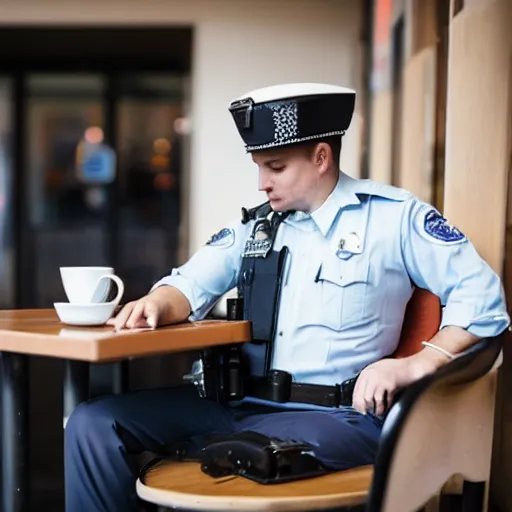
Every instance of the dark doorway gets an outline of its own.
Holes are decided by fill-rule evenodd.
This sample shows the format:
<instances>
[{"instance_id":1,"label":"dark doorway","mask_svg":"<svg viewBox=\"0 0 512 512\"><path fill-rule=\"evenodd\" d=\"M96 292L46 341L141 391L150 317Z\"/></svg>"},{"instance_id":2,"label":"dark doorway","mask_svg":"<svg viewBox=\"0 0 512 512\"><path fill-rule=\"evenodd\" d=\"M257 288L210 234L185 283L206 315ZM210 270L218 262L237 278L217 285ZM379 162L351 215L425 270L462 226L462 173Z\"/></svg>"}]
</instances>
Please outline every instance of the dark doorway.
<instances>
[{"instance_id":1,"label":"dark doorway","mask_svg":"<svg viewBox=\"0 0 512 512\"><path fill-rule=\"evenodd\" d=\"M434 194L433 203L439 211L443 212L444 202L445 153L446 139L446 120L447 102L448 70L450 5L450 0L437 0L436 5L436 22L437 40L436 44L437 50L436 73L437 80L436 87L436 109L434 171Z\"/></svg>"},{"instance_id":2,"label":"dark doorway","mask_svg":"<svg viewBox=\"0 0 512 512\"><path fill-rule=\"evenodd\" d=\"M126 284L125 302L139 297L177 261L181 164L180 133L175 128L183 118L183 81L179 74L141 71L113 73L29 72L22 74L22 114L23 136L20 140L23 182L20 201L23 206L18 220L23 228L20 252L22 266L18 281L18 306L25 308L46 308L65 298L59 276L59 267L69 265L112 265ZM107 157L103 168L102 155Z\"/></svg>"},{"instance_id":3,"label":"dark doorway","mask_svg":"<svg viewBox=\"0 0 512 512\"><path fill-rule=\"evenodd\" d=\"M392 141L391 164L391 184L399 187L400 177L401 131L402 122L403 86L402 80L404 61L404 19L402 14L393 27L392 32L392 87L393 92L392 111Z\"/></svg>"},{"instance_id":4,"label":"dark doorway","mask_svg":"<svg viewBox=\"0 0 512 512\"><path fill-rule=\"evenodd\" d=\"M182 161L187 115L185 104L191 66L192 31L190 27L113 28L57 27L50 28L11 27L0 31L0 111L5 113L0 130L0 249L5 256L0 267L4 279L0 295L1 308L51 308L55 301L65 300L58 267L68 265L112 265L125 283L124 303L144 295L153 283L177 263L181 204L180 190L185 171ZM63 510L62 396L61 391L62 365L58 360L32 358L30 362L31 427L32 509ZM92 394L111 392L114 387L114 366L92 367ZM108 156L109 166L95 165L91 154ZM159 361L155 367L162 373L169 371ZM159 382L152 374L152 383Z\"/></svg>"}]
</instances>

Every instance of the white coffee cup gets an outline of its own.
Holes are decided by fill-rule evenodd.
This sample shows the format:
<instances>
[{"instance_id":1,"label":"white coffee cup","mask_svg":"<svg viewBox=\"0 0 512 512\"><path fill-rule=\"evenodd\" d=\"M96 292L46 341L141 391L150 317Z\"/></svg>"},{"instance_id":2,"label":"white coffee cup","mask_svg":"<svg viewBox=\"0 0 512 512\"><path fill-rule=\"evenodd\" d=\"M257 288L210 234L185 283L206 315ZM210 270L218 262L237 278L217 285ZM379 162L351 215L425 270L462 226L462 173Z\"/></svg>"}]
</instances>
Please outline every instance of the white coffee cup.
<instances>
[{"instance_id":1,"label":"white coffee cup","mask_svg":"<svg viewBox=\"0 0 512 512\"><path fill-rule=\"evenodd\" d=\"M83 266L81 267L60 267L60 272L63 285L66 295L70 303L79 304L101 303L106 301L113 281L116 285L118 290L115 299L109 302L117 305L120 301L124 293L124 283L118 276L114 275L114 269L111 267L92 267Z\"/></svg>"}]
</instances>

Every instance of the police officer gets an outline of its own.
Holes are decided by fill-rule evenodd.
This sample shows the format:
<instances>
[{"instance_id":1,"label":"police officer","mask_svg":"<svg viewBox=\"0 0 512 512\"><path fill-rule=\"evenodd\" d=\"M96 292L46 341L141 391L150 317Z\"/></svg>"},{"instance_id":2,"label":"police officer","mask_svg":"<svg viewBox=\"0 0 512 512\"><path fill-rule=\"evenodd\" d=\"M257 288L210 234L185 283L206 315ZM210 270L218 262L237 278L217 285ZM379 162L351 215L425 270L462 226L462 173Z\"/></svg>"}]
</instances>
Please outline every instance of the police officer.
<instances>
[{"instance_id":1,"label":"police officer","mask_svg":"<svg viewBox=\"0 0 512 512\"><path fill-rule=\"evenodd\" d=\"M112 322L117 329L155 326L204 318L220 296L237 285L245 295L245 306L255 315L273 305L258 299L265 290L264 280L258 277L259 289L242 285L257 258L264 262L268 254L287 254L280 261L279 283L270 341L272 349L262 370L272 368L291 376L294 388L327 389L358 376L349 402L326 405L321 394L312 392L310 400L273 402L258 387L242 401L222 403L201 398L192 385L99 398L79 406L67 422L65 464L67 511L132 511L136 502L134 482L138 473L132 456L147 449L157 453L165 445L184 436L199 440L205 435L250 430L283 439L293 439L313 444L317 458L331 468L342 469L372 462L377 449L383 414L396 391L438 368L481 338L500 334L509 323L500 279L479 255L464 233L449 224L436 209L403 190L367 180L355 180L338 170L341 140L352 119L356 92L342 87L318 84L288 84L253 91L234 101L229 107L238 130L259 171L259 188L266 193L269 203L245 213L245 218L226 226L184 264L159 281L145 297L126 305ZM397 347L405 309L415 286L429 290L439 297L443 306L442 327L418 354L402 359L387 358ZM261 374L261 352L251 371Z\"/></svg>"}]
</instances>

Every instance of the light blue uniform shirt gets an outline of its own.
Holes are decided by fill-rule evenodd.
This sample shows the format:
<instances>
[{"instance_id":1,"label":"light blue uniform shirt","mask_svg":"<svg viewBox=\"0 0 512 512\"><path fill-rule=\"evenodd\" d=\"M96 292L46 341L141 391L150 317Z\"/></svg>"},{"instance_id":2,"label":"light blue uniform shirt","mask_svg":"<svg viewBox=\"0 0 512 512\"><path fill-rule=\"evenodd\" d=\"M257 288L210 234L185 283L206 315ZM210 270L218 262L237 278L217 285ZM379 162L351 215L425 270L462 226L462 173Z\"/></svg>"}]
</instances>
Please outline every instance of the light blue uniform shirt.
<instances>
[{"instance_id":1,"label":"light blue uniform shirt","mask_svg":"<svg viewBox=\"0 0 512 512\"><path fill-rule=\"evenodd\" d=\"M503 331L509 323L501 281L464 235L447 224L437 211L406 191L369 180L355 180L340 172L339 183L323 205L311 214L297 212L287 218L280 226L274 246L277 251L285 244L290 252L285 270L271 367L290 372L296 382L334 385L354 376L368 365L394 352L399 339L406 306L415 286L429 290L439 297L443 306L442 326L459 326L480 337L494 336ZM202 320L221 295L236 286L245 242L251 234L254 220L244 225L239 221L226 228L216 241L203 247L184 265L174 270L155 285L173 285L189 299L192 311L191 320Z\"/></svg>"}]
</instances>

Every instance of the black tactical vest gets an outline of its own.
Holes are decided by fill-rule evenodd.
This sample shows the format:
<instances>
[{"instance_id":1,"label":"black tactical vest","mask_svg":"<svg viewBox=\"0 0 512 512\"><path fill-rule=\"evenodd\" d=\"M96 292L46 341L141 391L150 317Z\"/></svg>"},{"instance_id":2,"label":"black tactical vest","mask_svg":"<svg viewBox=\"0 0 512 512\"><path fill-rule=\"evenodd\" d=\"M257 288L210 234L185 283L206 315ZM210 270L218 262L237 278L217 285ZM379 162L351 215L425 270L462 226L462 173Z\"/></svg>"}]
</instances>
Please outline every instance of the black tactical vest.
<instances>
[{"instance_id":1,"label":"black tactical vest","mask_svg":"<svg viewBox=\"0 0 512 512\"><path fill-rule=\"evenodd\" d=\"M273 342L276 328L284 269L289 248L283 247L279 252L273 249L274 242L280 224L287 217L288 213L273 212L268 202L250 210L242 209L242 222L246 223L252 220L256 220L251 234L245 244L238 284L238 296L243 299L243 320L251 320L253 340L251 343L245 343L243 347L244 358L249 366L248 373L254 376L265 376L270 368Z\"/></svg>"}]
</instances>

